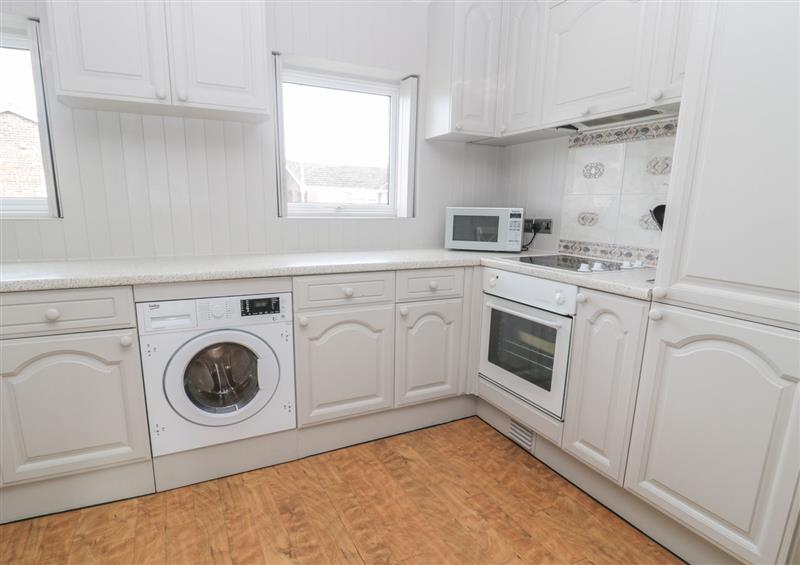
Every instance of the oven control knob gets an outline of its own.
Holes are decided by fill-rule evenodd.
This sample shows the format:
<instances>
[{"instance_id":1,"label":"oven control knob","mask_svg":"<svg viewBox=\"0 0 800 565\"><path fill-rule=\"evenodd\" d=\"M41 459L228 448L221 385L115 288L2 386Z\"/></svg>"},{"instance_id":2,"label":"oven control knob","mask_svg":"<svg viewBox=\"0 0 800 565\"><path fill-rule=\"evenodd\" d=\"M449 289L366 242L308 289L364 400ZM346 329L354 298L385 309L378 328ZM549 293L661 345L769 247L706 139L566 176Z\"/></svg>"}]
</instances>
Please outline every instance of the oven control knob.
<instances>
[{"instance_id":1,"label":"oven control knob","mask_svg":"<svg viewBox=\"0 0 800 565\"><path fill-rule=\"evenodd\" d=\"M555 300L556 304L561 305L565 303L566 299L563 293L559 292L558 291L555 295Z\"/></svg>"},{"instance_id":2,"label":"oven control knob","mask_svg":"<svg viewBox=\"0 0 800 565\"><path fill-rule=\"evenodd\" d=\"M578 293L576 296L576 301L579 303L583 303L587 302L588 298L586 295L582 293Z\"/></svg>"},{"instance_id":3,"label":"oven control knob","mask_svg":"<svg viewBox=\"0 0 800 565\"><path fill-rule=\"evenodd\" d=\"M219 319L224 317L225 313L225 307L221 304L214 304L211 308L211 314L215 319Z\"/></svg>"}]
</instances>

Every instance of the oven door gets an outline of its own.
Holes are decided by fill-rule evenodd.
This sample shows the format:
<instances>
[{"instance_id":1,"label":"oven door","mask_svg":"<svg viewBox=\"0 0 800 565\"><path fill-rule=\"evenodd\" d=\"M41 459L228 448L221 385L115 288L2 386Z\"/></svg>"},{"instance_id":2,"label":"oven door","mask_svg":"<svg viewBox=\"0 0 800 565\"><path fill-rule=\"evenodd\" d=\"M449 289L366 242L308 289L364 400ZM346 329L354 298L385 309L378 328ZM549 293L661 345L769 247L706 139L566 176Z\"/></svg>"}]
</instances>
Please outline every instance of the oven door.
<instances>
[{"instance_id":1,"label":"oven door","mask_svg":"<svg viewBox=\"0 0 800 565\"><path fill-rule=\"evenodd\" d=\"M481 375L558 419L562 420L572 319L536 308L485 294L484 301L480 370Z\"/></svg>"}]
</instances>

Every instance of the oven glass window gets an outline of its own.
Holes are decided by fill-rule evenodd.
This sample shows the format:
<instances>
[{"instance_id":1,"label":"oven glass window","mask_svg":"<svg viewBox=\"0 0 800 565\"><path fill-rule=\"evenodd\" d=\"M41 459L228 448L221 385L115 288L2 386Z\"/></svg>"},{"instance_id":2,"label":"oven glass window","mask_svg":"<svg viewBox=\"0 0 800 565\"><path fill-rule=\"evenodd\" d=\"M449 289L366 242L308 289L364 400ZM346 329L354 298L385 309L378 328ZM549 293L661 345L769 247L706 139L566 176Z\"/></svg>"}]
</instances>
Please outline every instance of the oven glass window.
<instances>
[{"instance_id":1,"label":"oven glass window","mask_svg":"<svg viewBox=\"0 0 800 565\"><path fill-rule=\"evenodd\" d=\"M455 215L453 218L453 241L481 242L497 242L499 229L499 216L479 216Z\"/></svg>"},{"instance_id":2,"label":"oven glass window","mask_svg":"<svg viewBox=\"0 0 800 565\"><path fill-rule=\"evenodd\" d=\"M548 326L498 310L492 309L491 318L488 358L489 362L547 391L551 390L553 375L553 368L557 330Z\"/></svg>"},{"instance_id":3,"label":"oven glass window","mask_svg":"<svg viewBox=\"0 0 800 565\"><path fill-rule=\"evenodd\" d=\"M184 372L184 389L190 401L202 410L212 413L222 413L231 412L243 407L252 401L259 391L258 376L258 358L251 350L239 344L227 342L211 345L201 350L192 359Z\"/></svg>"}]
</instances>

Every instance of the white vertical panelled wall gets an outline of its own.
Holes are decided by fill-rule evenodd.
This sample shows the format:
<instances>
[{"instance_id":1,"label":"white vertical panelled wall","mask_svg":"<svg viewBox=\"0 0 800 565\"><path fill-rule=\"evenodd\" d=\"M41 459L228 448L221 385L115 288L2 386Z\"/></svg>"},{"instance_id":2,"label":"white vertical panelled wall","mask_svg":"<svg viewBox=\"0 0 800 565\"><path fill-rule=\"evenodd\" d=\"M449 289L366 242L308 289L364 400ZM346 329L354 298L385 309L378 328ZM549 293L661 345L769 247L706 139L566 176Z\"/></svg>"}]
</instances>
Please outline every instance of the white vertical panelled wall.
<instances>
[{"instance_id":1,"label":"white vertical panelled wall","mask_svg":"<svg viewBox=\"0 0 800 565\"><path fill-rule=\"evenodd\" d=\"M112 257L136 257L260 253L359 249L434 247L442 245L444 206L493 204L502 198L495 194L500 154L498 148L452 143L418 143L417 217L406 219L369 219L297 220L277 218L273 122L257 124L75 109L66 106L50 95L53 133L64 219L0 221L0 260L19 261ZM420 116L424 116L428 5L423 2L366 2L271 2L268 11L271 48L286 53L329 58L345 62L422 74ZM5 2L2 10L33 17L34 3Z\"/></svg>"}]
</instances>

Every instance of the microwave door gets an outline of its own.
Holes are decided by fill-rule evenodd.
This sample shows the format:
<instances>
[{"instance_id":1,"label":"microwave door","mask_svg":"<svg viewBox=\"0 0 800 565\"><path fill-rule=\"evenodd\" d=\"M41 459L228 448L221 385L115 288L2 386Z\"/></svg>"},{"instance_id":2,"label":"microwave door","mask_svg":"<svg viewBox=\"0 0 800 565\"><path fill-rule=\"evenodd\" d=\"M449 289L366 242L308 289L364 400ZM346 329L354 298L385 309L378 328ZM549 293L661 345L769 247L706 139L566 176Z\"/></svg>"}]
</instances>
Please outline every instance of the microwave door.
<instances>
[{"instance_id":1,"label":"microwave door","mask_svg":"<svg viewBox=\"0 0 800 565\"><path fill-rule=\"evenodd\" d=\"M500 218L496 215L453 215L453 240L459 242L486 242L497 243L500 229Z\"/></svg>"}]
</instances>

